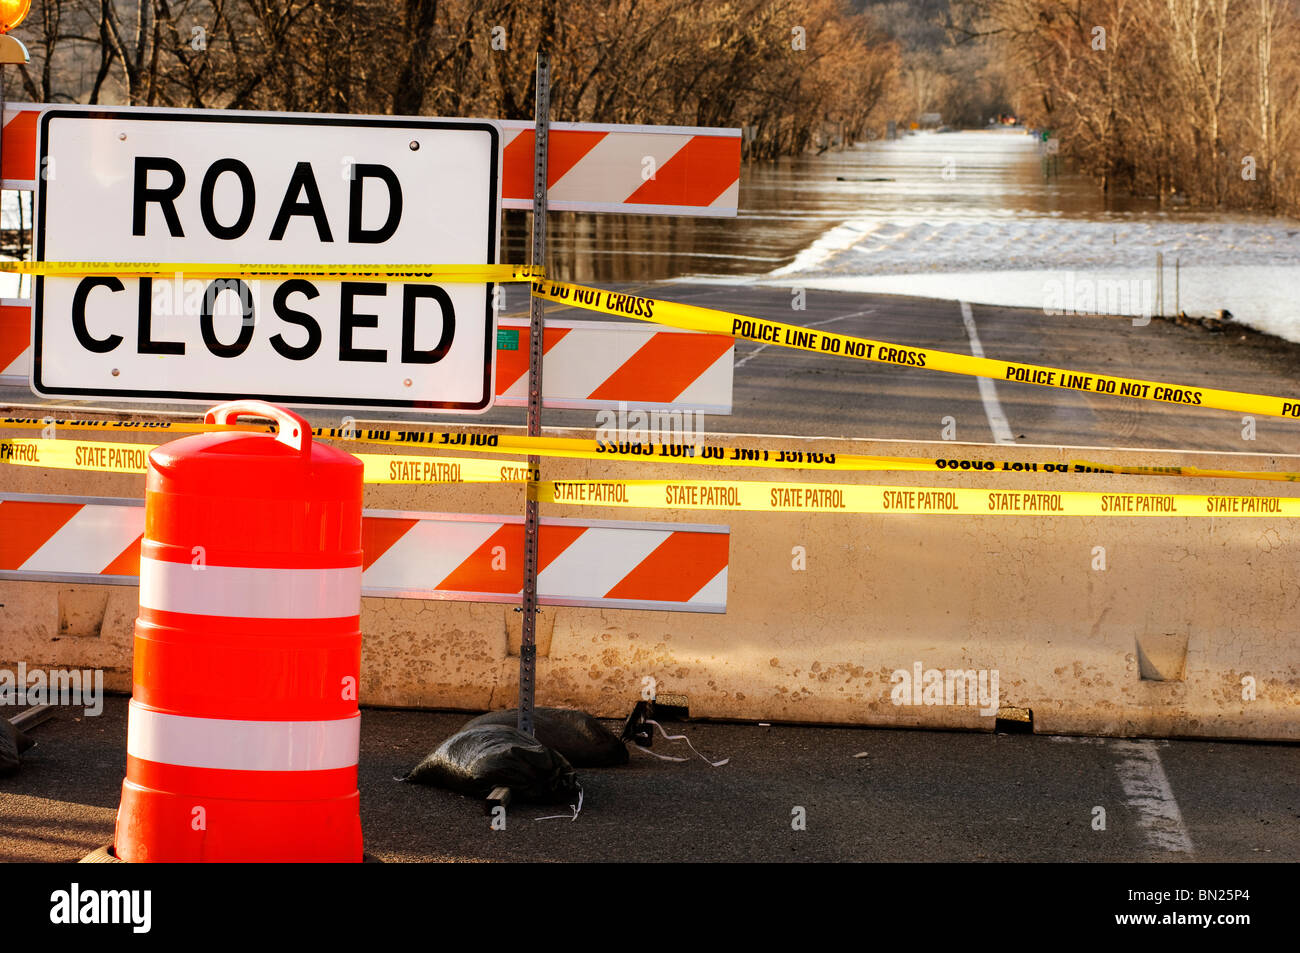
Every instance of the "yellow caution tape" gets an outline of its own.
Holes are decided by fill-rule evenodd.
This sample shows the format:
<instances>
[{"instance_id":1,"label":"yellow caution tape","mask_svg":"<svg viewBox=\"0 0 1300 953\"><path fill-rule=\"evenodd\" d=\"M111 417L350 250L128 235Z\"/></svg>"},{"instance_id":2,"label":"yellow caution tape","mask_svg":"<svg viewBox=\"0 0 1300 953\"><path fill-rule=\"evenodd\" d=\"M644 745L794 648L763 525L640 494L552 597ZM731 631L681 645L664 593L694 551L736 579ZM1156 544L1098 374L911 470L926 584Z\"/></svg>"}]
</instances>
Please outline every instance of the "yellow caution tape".
<instances>
[{"instance_id":1,"label":"yellow caution tape","mask_svg":"<svg viewBox=\"0 0 1300 953\"><path fill-rule=\"evenodd\" d=\"M1300 473L1277 471L1244 471L1200 468L1191 466L1171 467L1114 465L1083 461L1071 463L1072 471L1081 473L1100 472L1122 475L1157 476L1172 476L1223 479L1243 479L1288 482L1300 482Z\"/></svg>"},{"instance_id":2,"label":"yellow caution tape","mask_svg":"<svg viewBox=\"0 0 1300 953\"><path fill-rule=\"evenodd\" d=\"M892 513L980 515L997 514L1158 516L1300 516L1300 498L974 489L761 482L644 480L575 480L543 481L521 461L484 460L473 458L360 454L367 484L513 483L533 481L539 502L647 508L791 512ZM0 441L0 462L29 466L130 473L146 473L151 445L44 439Z\"/></svg>"},{"instance_id":3,"label":"yellow caution tape","mask_svg":"<svg viewBox=\"0 0 1300 953\"><path fill-rule=\"evenodd\" d=\"M1300 397L1284 398L1126 378L985 358L843 335L800 326L690 305L545 280L533 284L533 294L550 301L620 317L628 317L674 327L722 335L768 344L883 363L1115 396L1281 417L1300 417Z\"/></svg>"},{"instance_id":4,"label":"yellow caution tape","mask_svg":"<svg viewBox=\"0 0 1300 953\"><path fill-rule=\"evenodd\" d=\"M260 278L315 277L325 279L362 278L453 283L532 281L532 295L554 302L606 314L807 351L945 372L1167 403L1281 417L1300 418L1300 398L1287 398L1166 383L993 359L849 336L730 312L542 279L542 268L522 265L344 264L221 264L182 262L44 262L0 261L0 272L59 277L118 276Z\"/></svg>"},{"instance_id":5,"label":"yellow caution tape","mask_svg":"<svg viewBox=\"0 0 1300 953\"><path fill-rule=\"evenodd\" d=\"M1111 474L1300 482L1300 472L1209 469L1186 466L1142 467L1083 461L1058 462L879 456L752 446L728 446L720 444L625 443L585 438L532 437L524 435L466 433L458 432L369 430L352 433L338 428L318 428L312 432L320 438L384 445L426 445L461 451L491 453L525 453L533 456L629 462L651 462L688 465L855 472L966 472L1044 474Z\"/></svg>"},{"instance_id":6,"label":"yellow caution tape","mask_svg":"<svg viewBox=\"0 0 1300 953\"><path fill-rule=\"evenodd\" d=\"M1300 497L1270 497L951 488L757 482L642 480L561 480L536 483L536 497L539 502L575 505L665 509L864 514L971 515L1229 517L1300 517Z\"/></svg>"},{"instance_id":7,"label":"yellow caution tape","mask_svg":"<svg viewBox=\"0 0 1300 953\"><path fill-rule=\"evenodd\" d=\"M382 454L356 454L364 466L364 482L375 484L519 483L538 478L537 470L530 471L525 460L502 460L467 457L409 456ZM35 467L121 473L146 473L148 466L148 454L156 445L50 439L22 440L0 440L0 463Z\"/></svg>"},{"instance_id":8,"label":"yellow caution tape","mask_svg":"<svg viewBox=\"0 0 1300 953\"><path fill-rule=\"evenodd\" d=\"M525 460L510 460L425 456L403 456L380 454L356 454L363 463L365 471L364 483L373 484L437 484L460 483L520 483L538 479L538 471L529 469Z\"/></svg>"},{"instance_id":9,"label":"yellow caution tape","mask_svg":"<svg viewBox=\"0 0 1300 953\"><path fill-rule=\"evenodd\" d=\"M863 455L757 446L727 446L705 442L694 444L615 442L583 438L532 437L521 435L435 431L359 430L336 428L314 428L314 437L365 445L416 446L477 453L536 456L611 461L773 469L854 472L968 472L1042 474L1100 474L1300 482L1299 472L1206 469L1189 466L1127 466L1080 460L1063 463L1006 459L932 458ZM231 430L268 433L274 428L264 425L217 426L191 422L0 418L0 428L32 429L97 430L183 434Z\"/></svg>"},{"instance_id":10,"label":"yellow caution tape","mask_svg":"<svg viewBox=\"0 0 1300 953\"><path fill-rule=\"evenodd\" d=\"M504 264L483 265L463 264L292 264L161 262L0 261L0 272L55 277L86 277L99 276L172 278L178 276L222 278L275 279L316 277L323 279L347 279L362 278L450 283L507 282L533 281L543 273L540 267Z\"/></svg>"},{"instance_id":11,"label":"yellow caution tape","mask_svg":"<svg viewBox=\"0 0 1300 953\"><path fill-rule=\"evenodd\" d=\"M47 468L89 470L101 472L147 473L148 455L155 445L44 439L35 440L7 439L0 441L0 463Z\"/></svg>"}]
</instances>

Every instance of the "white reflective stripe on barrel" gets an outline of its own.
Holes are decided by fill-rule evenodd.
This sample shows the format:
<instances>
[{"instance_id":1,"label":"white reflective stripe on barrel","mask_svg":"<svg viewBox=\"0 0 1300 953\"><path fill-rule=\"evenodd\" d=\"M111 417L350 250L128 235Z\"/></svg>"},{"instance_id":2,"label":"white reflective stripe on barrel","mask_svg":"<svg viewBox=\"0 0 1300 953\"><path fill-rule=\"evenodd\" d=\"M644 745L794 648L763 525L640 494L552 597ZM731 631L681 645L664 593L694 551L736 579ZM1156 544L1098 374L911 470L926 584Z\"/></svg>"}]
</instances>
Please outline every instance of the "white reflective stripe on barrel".
<instances>
[{"instance_id":1,"label":"white reflective stripe on barrel","mask_svg":"<svg viewBox=\"0 0 1300 953\"><path fill-rule=\"evenodd\" d=\"M360 611L361 567L314 569L250 568L171 562L142 557L140 561L140 606L161 611L240 618L317 619L357 616Z\"/></svg>"},{"instance_id":2,"label":"white reflective stripe on barrel","mask_svg":"<svg viewBox=\"0 0 1300 953\"><path fill-rule=\"evenodd\" d=\"M253 771L314 771L353 767L359 762L360 713L342 719L321 721L254 721L199 718L155 711L131 701L129 710L127 754L156 763L187 767Z\"/></svg>"}]
</instances>

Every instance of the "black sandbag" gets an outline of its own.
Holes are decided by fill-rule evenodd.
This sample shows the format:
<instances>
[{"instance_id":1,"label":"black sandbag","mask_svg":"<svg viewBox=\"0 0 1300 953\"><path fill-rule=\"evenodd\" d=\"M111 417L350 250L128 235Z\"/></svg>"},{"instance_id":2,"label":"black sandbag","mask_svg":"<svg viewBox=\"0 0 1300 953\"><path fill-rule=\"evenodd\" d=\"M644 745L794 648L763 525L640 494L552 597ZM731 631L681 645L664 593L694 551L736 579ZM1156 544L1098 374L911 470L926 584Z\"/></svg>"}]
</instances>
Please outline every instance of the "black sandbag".
<instances>
[{"instance_id":1,"label":"black sandbag","mask_svg":"<svg viewBox=\"0 0 1300 953\"><path fill-rule=\"evenodd\" d=\"M626 746L616 735L587 713L579 710L559 708L534 708L534 734L538 741L562 754L573 767L607 767L628 763L629 755ZM518 709L507 709L478 716L466 724L466 728L490 724L516 726L518 721Z\"/></svg>"},{"instance_id":2,"label":"black sandbag","mask_svg":"<svg viewBox=\"0 0 1300 953\"><path fill-rule=\"evenodd\" d=\"M17 772L20 764L19 755L34 745L33 741L23 732L11 724L8 719L0 715L0 776L8 776Z\"/></svg>"},{"instance_id":3,"label":"black sandbag","mask_svg":"<svg viewBox=\"0 0 1300 953\"><path fill-rule=\"evenodd\" d=\"M465 728L448 738L405 777L405 781L444 788L471 796L485 797L497 786L507 786L518 799L557 803L576 799L579 787L573 768L561 754L511 727L500 725L481 725Z\"/></svg>"}]
</instances>

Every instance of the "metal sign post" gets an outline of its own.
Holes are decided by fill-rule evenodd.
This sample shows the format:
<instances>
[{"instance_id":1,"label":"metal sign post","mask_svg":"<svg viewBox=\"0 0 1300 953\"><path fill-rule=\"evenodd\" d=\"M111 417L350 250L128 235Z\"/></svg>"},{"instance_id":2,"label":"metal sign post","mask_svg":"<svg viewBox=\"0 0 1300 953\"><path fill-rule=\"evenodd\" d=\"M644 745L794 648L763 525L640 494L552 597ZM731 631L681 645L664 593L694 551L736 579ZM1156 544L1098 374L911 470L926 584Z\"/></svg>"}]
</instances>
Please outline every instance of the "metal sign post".
<instances>
[{"instance_id":1,"label":"metal sign post","mask_svg":"<svg viewBox=\"0 0 1300 953\"><path fill-rule=\"evenodd\" d=\"M518 710L518 729L529 736L533 735L536 657L535 628L537 608L537 572L539 513L535 483L529 481L525 511L524 574ZM547 218L549 97L549 53L540 50L537 55L535 114L535 176L531 265L544 268ZM541 436L541 426L544 313L544 300L530 296L530 338L527 431L529 436ZM539 474L540 457L530 455L528 463L531 479L536 480Z\"/></svg>"}]
</instances>

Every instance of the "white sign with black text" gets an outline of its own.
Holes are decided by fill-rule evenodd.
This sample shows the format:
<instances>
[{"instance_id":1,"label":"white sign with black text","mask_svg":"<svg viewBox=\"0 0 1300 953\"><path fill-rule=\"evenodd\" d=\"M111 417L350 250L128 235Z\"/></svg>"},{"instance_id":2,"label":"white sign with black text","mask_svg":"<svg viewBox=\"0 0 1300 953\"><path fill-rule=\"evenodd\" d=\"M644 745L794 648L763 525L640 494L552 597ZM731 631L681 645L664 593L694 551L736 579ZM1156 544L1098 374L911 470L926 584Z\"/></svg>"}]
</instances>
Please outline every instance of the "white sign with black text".
<instances>
[{"instance_id":1,"label":"white sign with black text","mask_svg":"<svg viewBox=\"0 0 1300 953\"><path fill-rule=\"evenodd\" d=\"M495 264L499 227L499 132L491 122L200 111L54 109L41 115L36 252L41 261L380 265L385 264ZM495 327L491 285L354 278L249 279L187 276L182 269L171 278L118 276L46 277L36 281L31 384L36 394L189 403L255 397L292 405L482 412L493 404Z\"/></svg>"}]
</instances>

